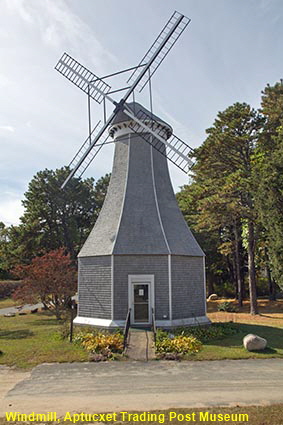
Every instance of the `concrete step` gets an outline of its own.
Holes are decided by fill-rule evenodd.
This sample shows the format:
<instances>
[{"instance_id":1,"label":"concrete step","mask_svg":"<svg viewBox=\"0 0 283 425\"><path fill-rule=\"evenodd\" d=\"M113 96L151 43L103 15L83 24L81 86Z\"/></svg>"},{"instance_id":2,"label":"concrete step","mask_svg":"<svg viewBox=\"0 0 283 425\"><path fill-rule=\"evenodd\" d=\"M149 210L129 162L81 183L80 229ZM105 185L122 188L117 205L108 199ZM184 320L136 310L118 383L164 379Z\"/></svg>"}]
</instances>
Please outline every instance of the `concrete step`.
<instances>
[{"instance_id":1,"label":"concrete step","mask_svg":"<svg viewBox=\"0 0 283 425\"><path fill-rule=\"evenodd\" d=\"M146 361L151 360L155 358L154 337L153 332L149 330L145 329L140 329L130 328L129 333L128 341L128 345L126 350L126 354L130 359L135 360Z\"/></svg>"}]
</instances>

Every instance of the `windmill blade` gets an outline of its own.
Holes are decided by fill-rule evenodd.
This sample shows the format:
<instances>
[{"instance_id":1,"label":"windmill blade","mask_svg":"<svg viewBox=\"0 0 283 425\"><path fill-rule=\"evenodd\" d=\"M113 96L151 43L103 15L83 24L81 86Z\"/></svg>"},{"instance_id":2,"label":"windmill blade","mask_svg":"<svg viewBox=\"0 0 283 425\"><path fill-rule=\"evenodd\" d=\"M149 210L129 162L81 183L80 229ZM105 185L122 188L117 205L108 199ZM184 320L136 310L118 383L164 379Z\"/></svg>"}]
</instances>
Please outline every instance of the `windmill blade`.
<instances>
[{"instance_id":1,"label":"windmill blade","mask_svg":"<svg viewBox=\"0 0 283 425\"><path fill-rule=\"evenodd\" d=\"M176 11L175 11L154 42L150 48L144 56L140 62L138 66L145 63L149 65L150 69L150 75L144 73L137 86L140 92L141 92L151 77L156 71L169 52L172 48L191 20L185 16ZM130 76L127 82L132 84L139 75L140 70L138 67Z\"/></svg>"},{"instance_id":2,"label":"windmill blade","mask_svg":"<svg viewBox=\"0 0 283 425\"><path fill-rule=\"evenodd\" d=\"M193 150L189 145L173 134L172 134L167 141L164 137L164 128L151 116L140 109L137 113L133 114L129 108L125 108L124 113L130 117L134 122L129 125L129 127L162 154L175 165L187 174L194 163L190 160L189 155ZM144 130L142 133L140 129Z\"/></svg>"},{"instance_id":3,"label":"windmill blade","mask_svg":"<svg viewBox=\"0 0 283 425\"><path fill-rule=\"evenodd\" d=\"M64 188L70 179L78 173L80 177L86 169L105 143L108 137L103 135L110 124L121 109L130 116L131 112L126 112L125 103L130 96L138 86L142 90L150 77L146 74L151 67L152 75L164 59L184 30L190 21L190 19L175 11L169 20L130 78L131 85L121 100L117 102L110 98L108 94L111 88L110 86L70 56L65 53L54 68L100 104L104 98L108 98L115 106L114 111L101 129L96 132L96 127L74 158L70 165L74 167L61 187ZM184 168L183 161L188 164L190 161L177 145L187 145L175 136L171 144L137 118L136 116L132 116L137 123L143 127L157 139L163 142L170 150L171 154L164 153L170 161L186 172ZM101 137L101 142L98 146L96 143ZM173 158L175 154L179 158Z\"/></svg>"},{"instance_id":4,"label":"windmill blade","mask_svg":"<svg viewBox=\"0 0 283 425\"><path fill-rule=\"evenodd\" d=\"M54 68L74 84L87 94L93 99L100 104L105 96L110 91L111 87L103 80L98 77L66 53L64 53Z\"/></svg>"},{"instance_id":5,"label":"windmill blade","mask_svg":"<svg viewBox=\"0 0 283 425\"><path fill-rule=\"evenodd\" d=\"M62 190L73 176L77 177L81 177L82 175L96 156L104 145L105 145L110 134L104 133L109 124L102 126L101 121L99 121L92 131L90 136L86 140L83 144L70 163L69 167L71 171L67 178L61 186ZM100 143L96 144L99 139Z\"/></svg>"}]
</instances>

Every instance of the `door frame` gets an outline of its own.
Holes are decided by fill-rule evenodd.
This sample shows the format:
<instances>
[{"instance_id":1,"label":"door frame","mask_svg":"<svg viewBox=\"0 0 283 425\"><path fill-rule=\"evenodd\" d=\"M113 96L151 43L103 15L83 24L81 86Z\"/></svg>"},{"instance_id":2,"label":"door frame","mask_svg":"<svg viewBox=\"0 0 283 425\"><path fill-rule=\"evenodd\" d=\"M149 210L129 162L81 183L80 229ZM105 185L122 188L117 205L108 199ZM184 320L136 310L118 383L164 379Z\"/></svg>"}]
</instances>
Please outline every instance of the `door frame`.
<instances>
[{"instance_id":1,"label":"door frame","mask_svg":"<svg viewBox=\"0 0 283 425\"><path fill-rule=\"evenodd\" d=\"M148 325L152 324L152 317L151 312L155 305L154 288L154 275L128 275L128 308L131 308L131 324L136 325ZM148 284L149 288L148 294L149 298L148 302L149 314L149 321L147 322L139 322L135 323L134 320L134 301L133 292L134 284Z\"/></svg>"}]
</instances>

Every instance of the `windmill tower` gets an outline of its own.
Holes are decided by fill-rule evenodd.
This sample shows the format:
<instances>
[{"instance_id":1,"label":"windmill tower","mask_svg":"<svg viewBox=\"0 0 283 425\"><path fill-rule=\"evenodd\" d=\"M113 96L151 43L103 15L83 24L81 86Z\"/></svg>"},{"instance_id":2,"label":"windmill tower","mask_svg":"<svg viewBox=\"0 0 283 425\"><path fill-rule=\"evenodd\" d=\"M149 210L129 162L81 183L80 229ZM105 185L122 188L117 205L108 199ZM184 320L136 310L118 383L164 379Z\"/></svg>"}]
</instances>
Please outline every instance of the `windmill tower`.
<instances>
[{"instance_id":1,"label":"windmill tower","mask_svg":"<svg viewBox=\"0 0 283 425\"><path fill-rule=\"evenodd\" d=\"M105 81L106 77L98 78L68 55L64 54L55 68L88 94L88 99L92 98L100 103L108 99L115 105L115 109L102 127L96 126L70 165L72 171L62 186L63 188L74 174L82 174L110 136L114 139L115 151L111 179L103 207L96 223L78 256L79 270L79 308L75 323L113 328L123 326L129 311L133 325L151 325L154 310L157 326L166 328L197 323L209 323L206 314L204 254L189 229L178 207L170 180L167 159L186 172L191 164L188 155L191 148L173 134L171 126L136 102L126 102L137 87L141 91L190 21L185 16L175 12L138 66L134 68L124 97L118 103L111 98L111 88Z\"/></svg>"}]
</instances>

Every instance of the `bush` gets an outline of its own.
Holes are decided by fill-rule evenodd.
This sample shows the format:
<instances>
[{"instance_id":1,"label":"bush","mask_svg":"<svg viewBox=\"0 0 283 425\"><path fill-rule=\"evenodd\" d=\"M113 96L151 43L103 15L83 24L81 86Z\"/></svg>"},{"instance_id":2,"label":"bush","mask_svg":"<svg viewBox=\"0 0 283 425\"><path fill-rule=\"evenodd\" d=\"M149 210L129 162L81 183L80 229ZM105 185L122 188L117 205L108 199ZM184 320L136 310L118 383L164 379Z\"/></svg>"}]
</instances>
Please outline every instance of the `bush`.
<instances>
[{"instance_id":1,"label":"bush","mask_svg":"<svg viewBox=\"0 0 283 425\"><path fill-rule=\"evenodd\" d=\"M215 323L208 326L197 326L186 328L178 328L173 332L177 335L193 336L200 340L203 343L212 340L224 338L227 336L232 335L238 332L238 325L231 322L227 322L223 323Z\"/></svg>"},{"instance_id":2,"label":"bush","mask_svg":"<svg viewBox=\"0 0 283 425\"><path fill-rule=\"evenodd\" d=\"M237 310L235 306L230 302L226 301L218 305L218 311L231 312L236 312Z\"/></svg>"},{"instance_id":3,"label":"bush","mask_svg":"<svg viewBox=\"0 0 283 425\"><path fill-rule=\"evenodd\" d=\"M4 299L9 298L14 294L12 293L22 285L22 281L18 280L19 281L11 281L7 280L5 281L0 281L0 299Z\"/></svg>"},{"instance_id":4,"label":"bush","mask_svg":"<svg viewBox=\"0 0 283 425\"><path fill-rule=\"evenodd\" d=\"M90 332L86 333L80 332L74 337L73 341L83 346L91 355L91 359L95 361L96 358L100 360L104 360L116 357L115 356L115 352L121 354L123 351L123 335L120 333L114 333Z\"/></svg>"},{"instance_id":5,"label":"bush","mask_svg":"<svg viewBox=\"0 0 283 425\"><path fill-rule=\"evenodd\" d=\"M221 298L233 298L235 295L235 285L230 282L223 282L220 284L215 284L214 287L214 292Z\"/></svg>"},{"instance_id":6,"label":"bush","mask_svg":"<svg viewBox=\"0 0 283 425\"><path fill-rule=\"evenodd\" d=\"M201 342L192 336L178 335L171 338L167 332L161 331L157 331L156 347L156 351L161 354L171 353L182 354L182 355L186 354L190 354L198 352L202 347Z\"/></svg>"}]
</instances>

